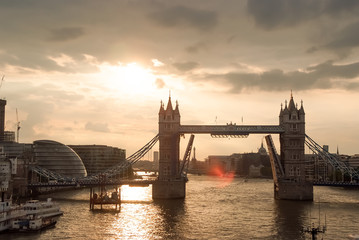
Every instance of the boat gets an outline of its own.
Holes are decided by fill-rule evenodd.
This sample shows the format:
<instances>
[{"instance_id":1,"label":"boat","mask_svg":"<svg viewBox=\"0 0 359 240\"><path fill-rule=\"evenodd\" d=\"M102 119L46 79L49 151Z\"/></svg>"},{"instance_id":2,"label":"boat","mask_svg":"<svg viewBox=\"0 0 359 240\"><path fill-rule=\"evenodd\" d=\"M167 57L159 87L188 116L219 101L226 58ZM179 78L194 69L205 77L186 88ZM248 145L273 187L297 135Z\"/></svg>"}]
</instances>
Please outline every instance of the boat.
<instances>
[{"instance_id":1,"label":"boat","mask_svg":"<svg viewBox=\"0 0 359 240\"><path fill-rule=\"evenodd\" d=\"M60 209L59 205L57 203L53 202L51 198L48 198L46 202L41 202L38 200L32 200L28 201L22 206L24 210L25 214L23 217L20 217L12 222L12 225L10 230L15 231L36 231L55 226L58 219L64 213Z\"/></svg>"},{"instance_id":2,"label":"boat","mask_svg":"<svg viewBox=\"0 0 359 240\"><path fill-rule=\"evenodd\" d=\"M5 231L10 229L14 221L15 221L20 217L21 217L25 216L25 212L23 208L19 205L12 205L12 201L10 200L4 200L0 202L0 232Z\"/></svg>"}]
</instances>

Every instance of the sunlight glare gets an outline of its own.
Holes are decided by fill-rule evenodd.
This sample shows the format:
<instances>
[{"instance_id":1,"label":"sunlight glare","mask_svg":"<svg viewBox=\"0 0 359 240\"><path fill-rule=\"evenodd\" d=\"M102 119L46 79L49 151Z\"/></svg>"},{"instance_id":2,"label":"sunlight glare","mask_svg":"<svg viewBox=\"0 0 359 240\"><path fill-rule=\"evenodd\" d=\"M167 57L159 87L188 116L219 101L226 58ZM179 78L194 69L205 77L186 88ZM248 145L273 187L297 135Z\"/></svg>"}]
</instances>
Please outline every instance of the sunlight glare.
<instances>
[{"instance_id":1,"label":"sunlight glare","mask_svg":"<svg viewBox=\"0 0 359 240\"><path fill-rule=\"evenodd\" d=\"M121 188L121 200L124 201L150 201L152 200L151 191L151 187L131 187L127 185L123 185Z\"/></svg>"},{"instance_id":2,"label":"sunlight glare","mask_svg":"<svg viewBox=\"0 0 359 240\"><path fill-rule=\"evenodd\" d=\"M157 77L153 74L151 69L147 69L134 62L134 63L114 65L108 65L108 64L100 66L101 71L105 76L106 82L109 88L113 89L117 89L124 93L131 94L143 94L149 91L157 89L155 83Z\"/></svg>"}]
</instances>

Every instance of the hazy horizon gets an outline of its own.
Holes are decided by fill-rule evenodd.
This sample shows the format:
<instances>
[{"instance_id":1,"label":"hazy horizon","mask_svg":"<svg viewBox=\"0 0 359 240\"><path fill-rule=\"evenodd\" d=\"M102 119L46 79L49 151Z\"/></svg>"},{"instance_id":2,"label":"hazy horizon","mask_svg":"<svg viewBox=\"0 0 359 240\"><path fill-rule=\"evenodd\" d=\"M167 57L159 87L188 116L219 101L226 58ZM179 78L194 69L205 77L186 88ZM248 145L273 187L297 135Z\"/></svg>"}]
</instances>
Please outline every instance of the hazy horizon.
<instances>
[{"instance_id":1,"label":"hazy horizon","mask_svg":"<svg viewBox=\"0 0 359 240\"><path fill-rule=\"evenodd\" d=\"M288 101L292 90L295 102L300 106L302 99L306 116L306 133L318 143L329 145L330 151L351 155L359 153L359 94L359 1L323 0L278 0L178 1L155 0L151 1L97 1L93 0L63 1L31 0L27 1L3 0L0 4L1 36L0 43L0 77L5 76L0 89L0 97L7 99L6 114L6 130L15 132L17 108L21 127L20 142L30 143L36 140L49 139L68 144L103 144L126 149L127 157L140 148L158 133L158 113L161 100L166 104L171 90L172 105L178 100L182 124L226 124L230 122L248 125L277 125L281 105ZM265 135L251 135L246 139L214 139L207 135L196 135L194 143L197 159L202 160L209 155L220 155L243 152L256 152ZM181 148L185 148L189 138L181 139ZM278 148L278 137L274 136Z\"/></svg>"}]
</instances>

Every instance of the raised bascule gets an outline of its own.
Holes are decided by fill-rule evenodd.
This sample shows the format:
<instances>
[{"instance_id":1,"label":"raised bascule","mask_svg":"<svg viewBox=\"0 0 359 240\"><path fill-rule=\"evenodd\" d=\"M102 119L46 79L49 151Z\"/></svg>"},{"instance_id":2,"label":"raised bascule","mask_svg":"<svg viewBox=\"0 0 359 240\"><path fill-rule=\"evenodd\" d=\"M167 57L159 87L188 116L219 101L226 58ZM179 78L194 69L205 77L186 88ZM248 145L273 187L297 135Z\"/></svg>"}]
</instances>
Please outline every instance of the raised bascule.
<instances>
[{"instance_id":1,"label":"raised bascule","mask_svg":"<svg viewBox=\"0 0 359 240\"><path fill-rule=\"evenodd\" d=\"M209 134L213 137L246 137L250 134L264 134L266 141L272 169L274 188L274 195L276 199L299 200L313 200L313 185L332 185L334 183L314 182L310 179L310 175L306 173L306 169L311 169L310 162L305 161L305 145L316 155L342 173L350 177L351 181L344 186L358 187L359 173L347 164L339 160L337 156L327 152L311 138L305 134L305 113L302 101L299 109L291 94L289 102L285 101L285 105L281 107L278 125L237 125L232 123L224 125L181 125L181 118L178 103L173 108L170 96L166 108L161 101L158 122L159 126L157 135L139 150L130 156L122 163L112 167L99 174L76 179L66 177L39 166L32 166L31 171L48 179L48 183L30 183L27 188L34 189L50 187L77 186L93 187L100 185L147 185L152 184L152 198L157 199L166 199L185 198L187 177L186 167L188 164L195 134ZM123 178L128 169L145 155L159 140L159 168L158 179L148 180L132 180ZM180 137L186 134L192 134L181 162L180 160ZM276 151L271 134L279 134L280 154ZM107 179L101 182L100 179Z\"/></svg>"},{"instance_id":2,"label":"raised bascule","mask_svg":"<svg viewBox=\"0 0 359 240\"><path fill-rule=\"evenodd\" d=\"M279 125L238 125L234 124L220 125L181 125L179 107L177 101L174 109L170 96L166 108L162 102L159 111L159 175L158 180L153 185L153 199L160 198L166 199L177 198L184 198L186 194L186 177L182 174L179 157L180 151L180 136L186 134L209 134L214 137L245 137L251 134L266 134L266 139L270 155L274 182L274 196L278 199L301 200L313 200L313 184L305 178L305 172L306 165L304 152L305 142L305 114L302 101L301 107L297 109L292 94L289 103L285 102L285 106L281 108L279 119ZM280 158L275 149L271 136L267 134L279 134L280 140Z\"/></svg>"}]
</instances>

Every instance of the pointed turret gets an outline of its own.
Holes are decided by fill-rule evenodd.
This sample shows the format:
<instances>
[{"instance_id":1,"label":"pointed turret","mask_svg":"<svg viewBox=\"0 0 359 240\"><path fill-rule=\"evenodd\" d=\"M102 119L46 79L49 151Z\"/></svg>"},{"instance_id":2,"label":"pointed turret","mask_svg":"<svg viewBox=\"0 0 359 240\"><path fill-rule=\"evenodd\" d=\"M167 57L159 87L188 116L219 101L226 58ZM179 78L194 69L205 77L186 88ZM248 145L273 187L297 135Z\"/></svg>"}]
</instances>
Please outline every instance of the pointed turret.
<instances>
[{"instance_id":1,"label":"pointed turret","mask_svg":"<svg viewBox=\"0 0 359 240\"><path fill-rule=\"evenodd\" d=\"M301 108L299 110L299 114L302 115L303 114L304 115L305 114L303 106L303 100L301 100Z\"/></svg>"},{"instance_id":2,"label":"pointed turret","mask_svg":"<svg viewBox=\"0 0 359 240\"><path fill-rule=\"evenodd\" d=\"M179 110L178 100L177 102L176 100L176 106L174 112L175 115L180 115Z\"/></svg>"},{"instance_id":3,"label":"pointed turret","mask_svg":"<svg viewBox=\"0 0 359 240\"><path fill-rule=\"evenodd\" d=\"M287 121L288 121L289 117L289 111L287 105L287 100L285 100L285 105L283 111L281 111L280 122Z\"/></svg>"},{"instance_id":4,"label":"pointed turret","mask_svg":"<svg viewBox=\"0 0 359 240\"><path fill-rule=\"evenodd\" d=\"M159 115L163 115L165 112L164 107L164 103L163 105L162 99L160 105Z\"/></svg>"},{"instance_id":5,"label":"pointed turret","mask_svg":"<svg viewBox=\"0 0 359 240\"><path fill-rule=\"evenodd\" d=\"M173 112L173 109L171 101L171 96L169 96L169 97L166 109L165 111L168 112Z\"/></svg>"},{"instance_id":6,"label":"pointed turret","mask_svg":"<svg viewBox=\"0 0 359 240\"><path fill-rule=\"evenodd\" d=\"M281 107L279 117L281 118L283 115L283 104L281 102Z\"/></svg>"},{"instance_id":7,"label":"pointed turret","mask_svg":"<svg viewBox=\"0 0 359 240\"><path fill-rule=\"evenodd\" d=\"M291 98L288 105L288 109L291 113L293 110L296 110L295 103L294 102L292 92L291 94Z\"/></svg>"}]
</instances>

